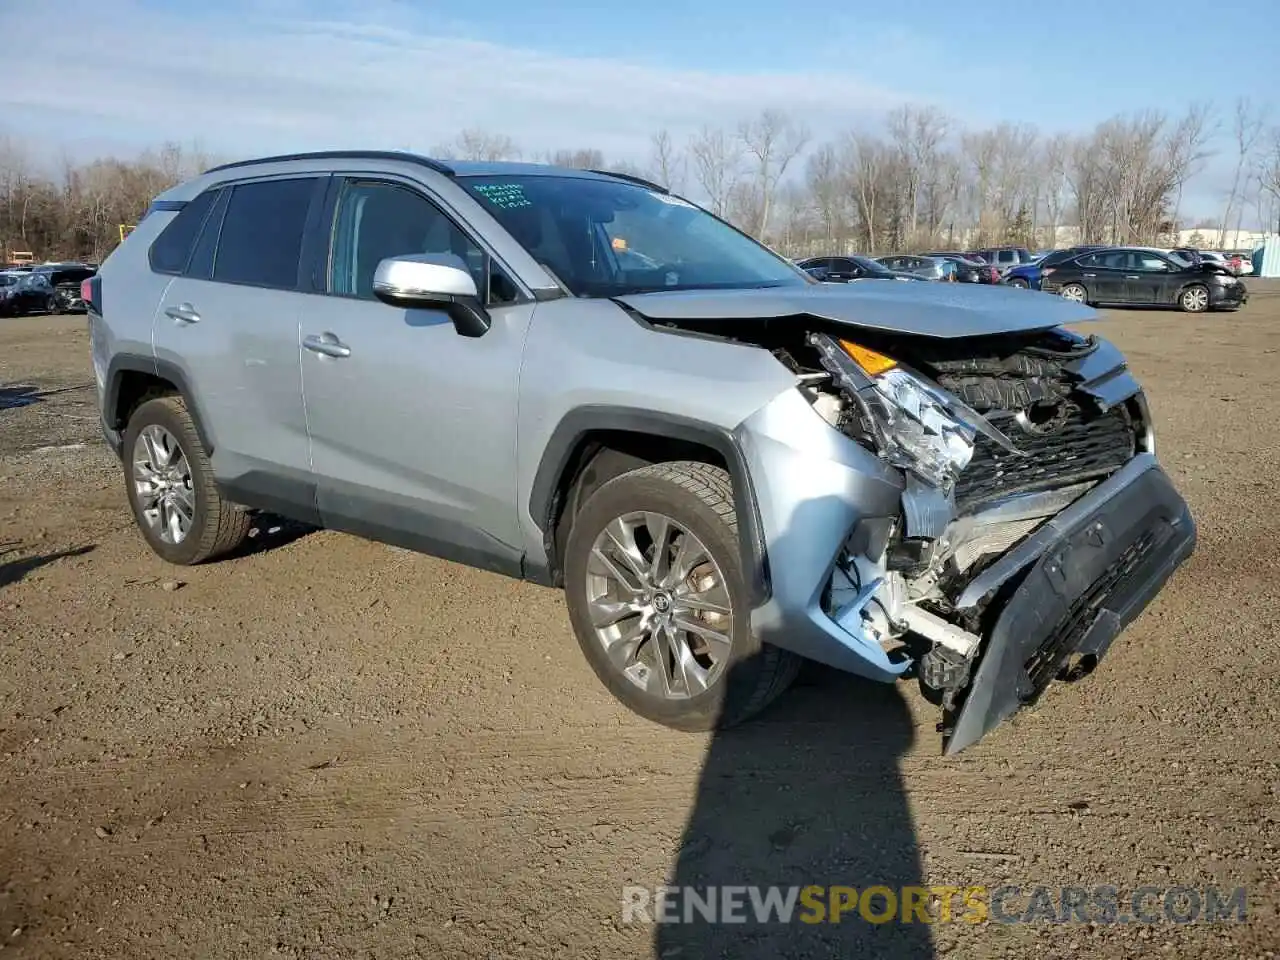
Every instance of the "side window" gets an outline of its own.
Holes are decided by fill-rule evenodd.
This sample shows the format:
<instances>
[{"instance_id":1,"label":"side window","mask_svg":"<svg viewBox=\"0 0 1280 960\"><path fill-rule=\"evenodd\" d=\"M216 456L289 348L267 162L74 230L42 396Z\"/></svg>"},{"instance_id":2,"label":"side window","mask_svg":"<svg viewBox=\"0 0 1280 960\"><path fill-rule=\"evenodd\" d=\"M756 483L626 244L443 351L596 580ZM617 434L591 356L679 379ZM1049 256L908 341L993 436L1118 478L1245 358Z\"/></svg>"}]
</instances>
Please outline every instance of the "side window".
<instances>
[{"instance_id":1,"label":"side window","mask_svg":"<svg viewBox=\"0 0 1280 960\"><path fill-rule=\"evenodd\" d=\"M290 290L298 289L299 262L305 226L316 178L298 178L247 183L235 186L227 203L214 265L213 280L221 282L247 284Z\"/></svg>"},{"instance_id":2,"label":"side window","mask_svg":"<svg viewBox=\"0 0 1280 960\"><path fill-rule=\"evenodd\" d=\"M212 277L215 256L223 218L232 190L224 189L219 191L216 199L197 240L184 275L197 279L207 280Z\"/></svg>"},{"instance_id":3,"label":"side window","mask_svg":"<svg viewBox=\"0 0 1280 960\"><path fill-rule=\"evenodd\" d=\"M1102 266L1102 257L1097 254L1088 254L1079 258L1074 262L1074 266L1086 268L1096 268Z\"/></svg>"},{"instance_id":4,"label":"side window","mask_svg":"<svg viewBox=\"0 0 1280 960\"><path fill-rule=\"evenodd\" d=\"M1146 272L1166 272L1171 269L1169 263L1164 259L1158 256L1150 254L1137 254L1137 269Z\"/></svg>"},{"instance_id":5,"label":"side window","mask_svg":"<svg viewBox=\"0 0 1280 960\"><path fill-rule=\"evenodd\" d=\"M489 305L515 302L519 296L517 288L484 251L443 212L418 192L400 185L375 181L350 181L345 184L337 204L328 272L328 291L333 294L373 300L373 279L377 264L387 257L416 254L454 254L461 259L473 275L478 290Z\"/></svg>"},{"instance_id":6,"label":"side window","mask_svg":"<svg viewBox=\"0 0 1280 960\"><path fill-rule=\"evenodd\" d=\"M218 190L210 190L202 193L187 203L164 228L151 246L149 252L149 261L152 271L177 274L185 270L196 238L217 194Z\"/></svg>"},{"instance_id":7,"label":"side window","mask_svg":"<svg viewBox=\"0 0 1280 960\"><path fill-rule=\"evenodd\" d=\"M1013 265L1017 263L1018 259L1015 251L1009 250L1001 250L998 255L999 257L998 263L1001 265Z\"/></svg>"}]
</instances>

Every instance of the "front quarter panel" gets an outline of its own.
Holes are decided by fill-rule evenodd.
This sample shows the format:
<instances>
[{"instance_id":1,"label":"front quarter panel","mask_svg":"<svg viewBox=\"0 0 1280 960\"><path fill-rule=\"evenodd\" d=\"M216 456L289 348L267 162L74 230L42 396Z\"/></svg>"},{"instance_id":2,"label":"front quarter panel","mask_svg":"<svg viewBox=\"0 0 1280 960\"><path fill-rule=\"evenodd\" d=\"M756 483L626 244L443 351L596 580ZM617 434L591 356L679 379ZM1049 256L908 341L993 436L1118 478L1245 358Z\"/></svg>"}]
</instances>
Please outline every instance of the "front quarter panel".
<instances>
[{"instance_id":1,"label":"front quarter panel","mask_svg":"<svg viewBox=\"0 0 1280 960\"><path fill-rule=\"evenodd\" d=\"M637 320L611 301L566 298L539 304L531 323L520 375L517 452L518 495L527 562L533 568L546 566L547 556L541 517L530 510L537 476L559 426L577 410L643 411L655 417L699 424L727 435L752 413L795 384L795 377L766 350L711 338L661 332Z\"/></svg>"}]
</instances>

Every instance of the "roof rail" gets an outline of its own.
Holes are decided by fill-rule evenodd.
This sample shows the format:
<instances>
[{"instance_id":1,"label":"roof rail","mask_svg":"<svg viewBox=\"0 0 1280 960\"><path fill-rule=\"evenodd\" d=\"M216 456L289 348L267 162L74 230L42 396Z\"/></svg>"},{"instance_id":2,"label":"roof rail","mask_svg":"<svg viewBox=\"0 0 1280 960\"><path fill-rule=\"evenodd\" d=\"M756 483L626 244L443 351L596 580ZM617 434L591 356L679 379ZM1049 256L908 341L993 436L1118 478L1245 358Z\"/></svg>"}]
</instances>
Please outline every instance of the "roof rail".
<instances>
[{"instance_id":1,"label":"roof rail","mask_svg":"<svg viewBox=\"0 0 1280 960\"><path fill-rule=\"evenodd\" d=\"M220 171L270 163L305 160L375 160L407 162L416 164L451 177L455 171L444 163L420 155L402 151L352 150L331 150L280 155L237 161L220 165L204 171L205 174Z\"/></svg>"},{"instance_id":2,"label":"roof rail","mask_svg":"<svg viewBox=\"0 0 1280 960\"><path fill-rule=\"evenodd\" d=\"M588 172L603 176L610 177L626 181L650 188L655 191L665 194L669 193L668 188L656 183L640 177L629 174L604 170L590 169Z\"/></svg>"}]
</instances>

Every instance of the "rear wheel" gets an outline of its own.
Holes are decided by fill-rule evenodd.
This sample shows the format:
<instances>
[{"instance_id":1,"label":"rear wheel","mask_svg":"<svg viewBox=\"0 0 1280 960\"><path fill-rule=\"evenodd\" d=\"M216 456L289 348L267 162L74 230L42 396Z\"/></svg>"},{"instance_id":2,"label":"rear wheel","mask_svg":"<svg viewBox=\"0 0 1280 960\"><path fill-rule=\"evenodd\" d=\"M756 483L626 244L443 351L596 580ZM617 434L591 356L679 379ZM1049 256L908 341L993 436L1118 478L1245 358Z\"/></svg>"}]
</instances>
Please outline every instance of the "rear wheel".
<instances>
[{"instance_id":1,"label":"rear wheel","mask_svg":"<svg viewBox=\"0 0 1280 960\"><path fill-rule=\"evenodd\" d=\"M243 509L220 498L206 453L182 397L165 395L140 404L129 419L122 446L125 478L129 502L139 528L153 551L167 562L192 566L229 552L241 544L248 534L251 519Z\"/></svg>"},{"instance_id":2,"label":"rear wheel","mask_svg":"<svg viewBox=\"0 0 1280 960\"><path fill-rule=\"evenodd\" d=\"M751 634L749 593L741 559L731 483L725 470L698 462L671 462L642 467L611 480L593 493L574 518L565 551L566 600L577 639L594 672L615 697L641 716L676 729L701 731L732 726L759 712L790 685L801 661L795 655L760 642Z\"/></svg>"},{"instance_id":3,"label":"rear wheel","mask_svg":"<svg viewBox=\"0 0 1280 960\"><path fill-rule=\"evenodd\" d=\"M1087 292L1083 285L1076 283L1068 283L1061 290L1061 296L1065 299L1073 302L1082 303L1087 303Z\"/></svg>"},{"instance_id":4,"label":"rear wheel","mask_svg":"<svg viewBox=\"0 0 1280 960\"><path fill-rule=\"evenodd\" d=\"M1179 296L1179 305L1184 312L1196 313L1205 312L1209 306L1209 292L1206 286L1196 284L1185 289Z\"/></svg>"}]
</instances>

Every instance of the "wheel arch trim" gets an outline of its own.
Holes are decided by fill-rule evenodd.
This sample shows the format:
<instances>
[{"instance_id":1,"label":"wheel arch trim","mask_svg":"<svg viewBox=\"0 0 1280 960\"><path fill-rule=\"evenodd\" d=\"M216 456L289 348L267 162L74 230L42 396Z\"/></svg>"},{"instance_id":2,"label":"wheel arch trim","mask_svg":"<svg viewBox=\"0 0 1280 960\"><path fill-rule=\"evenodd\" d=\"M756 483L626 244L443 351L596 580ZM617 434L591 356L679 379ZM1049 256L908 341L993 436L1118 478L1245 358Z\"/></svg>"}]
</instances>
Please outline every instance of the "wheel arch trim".
<instances>
[{"instance_id":1,"label":"wheel arch trim","mask_svg":"<svg viewBox=\"0 0 1280 960\"><path fill-rule=\"evenodd\" d=\"M106 426L115 430L123 431L128 425L121 420L118 411L120 391L127 374L134 373L145 374L171 383L183 397L195 429L207 456L212 454L216 445L215 437L208 429L206 420L201 414L199 403L182 369L176 364L150 356L123 352L112 357L107 370L102 407L102 417Z\"/></svg>"},{"instance_id":2,"label":"wheel arch trim","mask_svg":"<svg viewBox=\"0 0 1280 960\"><path fill-rule=\"evenodd\" d=\"M771 593L762 523L746 458L733 431L705 421L646 409L609 405L586 405L569 410L557 424L545 446L531 485L528 503L530 516L548 544L548 563L557 565L553 535L565 473L573 467L576 455L592 434L611 432L631 433L704 446L723 458L731 481L738 526L739 544L752 607L758 606L770 599Z\"/></svg>"}]
</instances>

